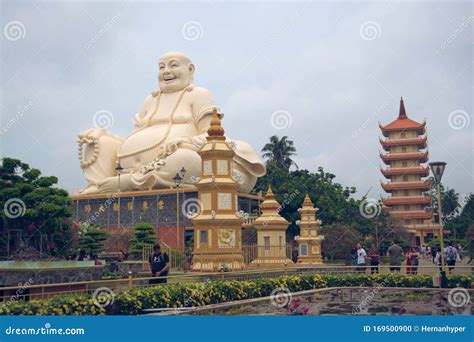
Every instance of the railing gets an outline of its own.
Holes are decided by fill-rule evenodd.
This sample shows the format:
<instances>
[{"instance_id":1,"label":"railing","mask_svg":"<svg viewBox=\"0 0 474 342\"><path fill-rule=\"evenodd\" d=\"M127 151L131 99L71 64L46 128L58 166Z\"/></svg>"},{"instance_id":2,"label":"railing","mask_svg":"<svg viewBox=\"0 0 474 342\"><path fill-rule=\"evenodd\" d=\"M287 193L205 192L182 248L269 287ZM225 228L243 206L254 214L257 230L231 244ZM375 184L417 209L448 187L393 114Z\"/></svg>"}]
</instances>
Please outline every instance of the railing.
<instances>
[{"instance_id":1,"label":"railing","mask_svg":"<svg viewBox=\"0 0 474 342\"><path fill-rule=\"evenodd\" d=\"M247 265L258 259L275 259L275 263L278 260L288 259L288 264L297 250L296 246L289 244L278 246L268 246L246 245L241 246L241 250L244 257L244 263ZM191 269L193 249L192 247L187 247L183 249L177 249L166 246L162 246L161 251L167 254L170 260L170 270L180 270L187 271ZM143 270L147 270L146 265L149 261L150 255L153 254L153 245L144 245L142 254Z\"/></svg>"},{"instance_id":2,"label":"railing","mask_svg":"<svg viewBox=\"0 0 474 342\"><path fill-rule=\"evenodd\" d=\"M393 271L398 272L397 270L390 270L395 266L385 265L379 265L376 270L373 266L353 266L324 264L318 265L308 265L288 264L286 267L229 272L215 272L211 273L191 272L180 274L173 274L173 271L168 277L157 277L160 278L166 278L169 283L199 282L215 280L249 280L261 278L275 278L283 275L311 273L328 274L345 274L349 273L368 274L372 272L377 273L387 274ZM130 273L128 278L109 280L86 281L80 282L45 284L24 286L25 287L13 286L4 287L0 288L0 301L19 300L46 299L57 295L86 294L92 294L97 288L106 287L115 293L132 288L150 286L149 281L157 278L147 277L140 277L134 278ZM420 265L416 267L412 266L401 265L399 272L405 274L424 274L435 275L439 274L439 266L433 265ZM473 274L473 266L469 265L461 265L453 267L452 273L457 274Z\"/></svg>"}]
</instances>

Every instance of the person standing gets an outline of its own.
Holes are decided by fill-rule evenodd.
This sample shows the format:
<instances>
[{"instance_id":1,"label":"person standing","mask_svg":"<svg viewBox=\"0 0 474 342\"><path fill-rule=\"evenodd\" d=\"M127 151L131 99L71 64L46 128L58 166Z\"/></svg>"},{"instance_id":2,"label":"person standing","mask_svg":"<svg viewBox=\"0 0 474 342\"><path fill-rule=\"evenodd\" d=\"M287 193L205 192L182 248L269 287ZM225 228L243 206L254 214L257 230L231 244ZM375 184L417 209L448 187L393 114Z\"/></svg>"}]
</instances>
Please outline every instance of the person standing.
<instances>
[{"instance_id":1,"label":"person standing","mask_svg":"<svg viewBox=\"0 0 474 342\"><path fill-rule=\"evenodd\" d=\"M365 250L363 249L361 244L359 243L358 242L356 251L357 255L357 272L360 273L365 273L366 260L367 254Z\"/></svg>"},{"instance_id":2,"label":"person standing","mask_svg":"<svg viewBox=\"0 0 474 342\"><path fill-rule=\"evenodd\" d=\"M426 246L425 259L429 260L431 255L431 251L430 246Z\"/></svg>"},{"instance_id":3,"label":"person standing","mask_svg":"<svg viewBox=\"0 0 474 342\"><path fill-rule=\"evenodd\" d=\"M432 261L435 265L436 264L436 260L435 259L438 252L437 248L436 247L432 247L431 250Z\"/></svg>"},{"instance_id":4,"label":"person standing","mask_svg":"<svg viewBox=\"0 0 474 342\"><path fill-rule=\"evenodd\" d=\"M412 260L411 256L412 254L412 250L410 249L409 248L405 255L406 263L406 274L408 275L412 274L412 269L411 264L412 266Z\"/></svg>"},{"instance_id":5,"label":"person standing","mask_svg":"<svg viewBox=\"0 0 474 342\"><path fill-rule=\"evenodd\" d=\"M161 247L159 243L158 243L153 246L154 254L150 256L149 263L149 269L152 277L167 277L169 270L169 258L167 254L161 252ZM150 279L149 284L154 284L167 283L167 278L158 278L154 279Z\"/></svg>"},{"instance_id":6,"label":"person standing","mask_svg":"<svg viewBox=\"0 0 474 342\"><path fill-rule=\"evenodd\" d=\"M412 273L414 275L416 275L418 271L419 259L419 254L416 249L413 249L413 251L410 257L411 257Z\"/></svg>"},{"instance_id":7,"label":"person standing","mask_svg":"<svg viewBox=\"0 0 474 342\"><path fill-rule=\"evenodd\" d=\"M458 253L456 248L453 246L451 242L448 242L448 247L446 247L444 252L445 252L446 263L448 266L449 273L452 274L458 257Z\"/></svg>"},{"instance_id":8,"label":"person standing","mask_svg":"<svg viewBox=\"0 0 474 342\"><path fill-rule=\"evenodd\" d=\"M387 252L387 254L389 257L390 268L390 272L398 272L399 274L401 267L401 262L403 253L403 249L397 244L395 240L393 240L392 243Z\"/></svg>"},{"instance_id":9,"label":"person standing","mask_svg":"<svg viewBox=\"0 0 474 342\"><path fill-rule=\"evenodd\" d=\"M375 248L373 248L369 254L371 269L371 274L378 273L379 273L379 255L380 257L378 250Z\"/></svg>"},{"instance_id":10,"label":"person standing","mask_svg":"<svg viewBox=\"0 0 474 342\"><path fill-rule=\"evenodd\" d=\"M425 244L424 246L423 244L420 248L420 254L423 259L425 258L426 248Z\"/></svg>"}]
</instances>

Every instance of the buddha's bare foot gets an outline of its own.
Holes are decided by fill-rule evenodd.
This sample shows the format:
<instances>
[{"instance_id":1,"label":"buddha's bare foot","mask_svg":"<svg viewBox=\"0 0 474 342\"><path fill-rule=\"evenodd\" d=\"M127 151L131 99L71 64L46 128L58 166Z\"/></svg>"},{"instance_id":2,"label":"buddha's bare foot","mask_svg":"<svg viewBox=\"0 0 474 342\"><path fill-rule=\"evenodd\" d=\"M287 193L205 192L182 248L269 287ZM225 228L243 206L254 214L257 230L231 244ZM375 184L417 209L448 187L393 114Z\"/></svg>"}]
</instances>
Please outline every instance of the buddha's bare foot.
<instances>
[{"instance_id":1,"label":"buddha's bare foot","mask_svg":"<svg viewBox=\"0 0 474 342\"><path fill-rule=\"evenodd\" d=\"M104 193L112 193L120 191L128 191L133 190L131 182L131 174L127 173L120 176L120 187L119 184L119 177L117 176L109 177L104 180L98 184L99 192Z\"/></svg>"},{"instance_id":2,"label":"buddha's bare foot","mask_svg":"<svg viewBox=\"0 0 474 342\"><path fill-rule=\"evenodd\" d=\"M97 186L89 184L86 188L79 190L79 193L82 194L89 194L98 193L99 191L97 187Z\"/></svg>"}]
</instances>

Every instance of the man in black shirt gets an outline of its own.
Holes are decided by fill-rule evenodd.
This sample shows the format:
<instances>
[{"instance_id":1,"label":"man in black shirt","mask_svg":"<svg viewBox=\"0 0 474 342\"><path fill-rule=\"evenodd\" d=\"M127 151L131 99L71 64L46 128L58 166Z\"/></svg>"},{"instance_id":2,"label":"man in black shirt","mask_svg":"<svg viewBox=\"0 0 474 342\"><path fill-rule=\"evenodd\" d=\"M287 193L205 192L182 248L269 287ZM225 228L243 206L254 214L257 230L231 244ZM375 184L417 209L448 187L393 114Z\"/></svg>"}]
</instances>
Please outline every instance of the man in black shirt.
<instances>
[{"instance_id":1,"label":"man in black shirt","mask_svg":"<svg viewBox=\"0 0 474 342\"><path fill-rule=\"evenodd\" d=\"M165 253L161 253L161 249L160 244L156 243L153 248L154 254L150 256L149 263L149 270L151 273L152 277L167 277L169 270L169 256ZM167 283L167 278L159 278L157 279L152 279L148 282L151 284Z\"/></svg>"}]
</instances>

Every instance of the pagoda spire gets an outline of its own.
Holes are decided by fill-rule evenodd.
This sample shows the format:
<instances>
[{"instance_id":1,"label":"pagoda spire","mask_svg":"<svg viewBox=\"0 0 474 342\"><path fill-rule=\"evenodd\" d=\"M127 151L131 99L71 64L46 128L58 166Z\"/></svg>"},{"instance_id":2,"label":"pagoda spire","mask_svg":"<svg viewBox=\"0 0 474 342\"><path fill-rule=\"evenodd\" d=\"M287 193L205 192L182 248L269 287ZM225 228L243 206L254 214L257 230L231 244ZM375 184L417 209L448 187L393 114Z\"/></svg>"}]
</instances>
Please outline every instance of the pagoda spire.
<instances>
[{"instance_id":1,"label":"pagoda spire","mask_svg":"<svg viewBox=\"0 0 474 342\"><path fill-rule=\"evenodd\" d=\"M403 97L401 97L400 100L399 117L397 118L402 119L406 119L407 117L404 104Z\"/></svg>"},{"instance_id":2,"label":"pagoda spire","mask_svg":"<svg viewBox=\"0 0 474 342\"><path fill-rule=\"evenodd\" d=\"M216 108L213 109L212 117L209 129L208 130L208 135L207 139L208 141L215 140L225 140L224 131L224 130L221 124L221 120L219 116Z\"/></svg>"},{"instance_id":3,"label":"pagoda spire","mask_svg":"<svg viewBox=\"0 0 474 342\"><path fill-rule=\"evenodd\" d=\"M306 195L303 202L303 206L309 206L313 207L313 204L308 194L306 194Z\"/></svg>"}]
</instances>

